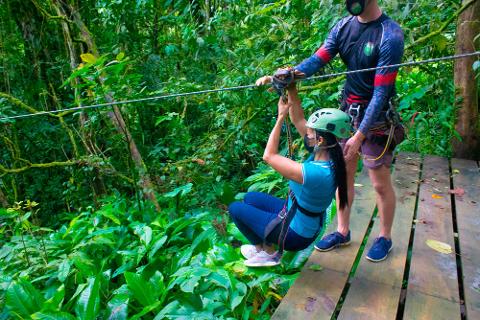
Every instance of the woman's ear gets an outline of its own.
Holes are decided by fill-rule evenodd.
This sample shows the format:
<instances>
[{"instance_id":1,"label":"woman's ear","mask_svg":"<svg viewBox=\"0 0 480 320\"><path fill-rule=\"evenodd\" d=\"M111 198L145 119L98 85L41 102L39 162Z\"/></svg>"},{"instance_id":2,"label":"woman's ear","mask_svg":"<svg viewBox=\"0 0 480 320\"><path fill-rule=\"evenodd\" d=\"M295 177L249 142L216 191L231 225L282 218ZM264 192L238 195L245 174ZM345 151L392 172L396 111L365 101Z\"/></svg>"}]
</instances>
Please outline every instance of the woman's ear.
<instances>
[{"instance_id":1,"label":"woman's ear","mask_svg":"<svg viewBox=\"0 0 480 320\"><path fill-rule=\"evenodd\" d=\"M325 141L324 137L320 136L318 140L318 146L321 146L324 142Z\"/></svg>"}]
</instances>

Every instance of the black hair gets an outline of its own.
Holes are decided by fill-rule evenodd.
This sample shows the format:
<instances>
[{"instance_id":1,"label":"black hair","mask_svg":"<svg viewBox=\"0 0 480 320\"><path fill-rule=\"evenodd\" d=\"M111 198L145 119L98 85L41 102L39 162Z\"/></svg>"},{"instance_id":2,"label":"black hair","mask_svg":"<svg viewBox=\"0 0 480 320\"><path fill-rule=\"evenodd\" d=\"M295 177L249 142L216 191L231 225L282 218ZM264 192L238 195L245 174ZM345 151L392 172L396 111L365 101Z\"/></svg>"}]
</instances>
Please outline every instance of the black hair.
<instances>
[{"instance_id":1,"label":"black hair","mask_svg":"<svg viewBox=\"0 0 480 320\"><path fill-rule=\"evenodd\" d=\"M331 160L333 162L333 166L335 179L336 184L338 188L339 199L340 203L336 205L341 209L344 209L348 204L348 196L347 179L346 166L343 154L343 151L335 136L331 133L322 131L318 131L316 130L318 138L322 136L325 140L325 146L335 146L327 149Z\"/></svg>"}]
</instances>

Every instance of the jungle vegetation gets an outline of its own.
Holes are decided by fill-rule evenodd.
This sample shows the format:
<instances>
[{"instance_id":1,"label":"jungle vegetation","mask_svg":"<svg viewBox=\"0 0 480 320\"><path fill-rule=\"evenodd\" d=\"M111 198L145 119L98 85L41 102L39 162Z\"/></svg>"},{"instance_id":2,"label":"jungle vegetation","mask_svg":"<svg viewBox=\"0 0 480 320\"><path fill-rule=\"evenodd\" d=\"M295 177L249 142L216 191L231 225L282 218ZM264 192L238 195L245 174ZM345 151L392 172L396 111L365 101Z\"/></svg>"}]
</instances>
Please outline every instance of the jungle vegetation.
<instances>
[{"instance_id":1,"label":"jungle vegetation","mask_svg":"<svg viewBox=\"0 0 480 320\"><path fill-rule=\"evenodd\" d=\"M276 113L276 96L262 88L128 104L77 111L68 111L22 119L0 120L0 253L0 318L67 319L194 319L268 319L297 276L310 251L286 255L282 266L269 270L248 270L241 261L238 246L244 238L229 220L225 207L248 190L266 191L284 197L287 183L262 162L261 156ZM0 118L182 92L250 84L281 66L292 65L313 54L336 21L346 14L343 1L257 0L236 1L230 0L0 0ZM402 68L397 82L398 108L409 131L408 140L401 145L400 150L448 156L453 155L452 140L461 138L456 128L459 101L454 81L454 61ZM404 62L454 54L461 14L480 12L478 0L409 1L379 1L385 12L403 27L406 44ZM306 114L320 107L337 107L343 77L299 85ZM324 74L346 70L338 59L322 70ZM293 142L298 159L304 155L300 138ZM480 71L480 62L469 59L465 68ZM473 81L473 90L478 90L478 82Z\"/></svg>"}]
</instances>

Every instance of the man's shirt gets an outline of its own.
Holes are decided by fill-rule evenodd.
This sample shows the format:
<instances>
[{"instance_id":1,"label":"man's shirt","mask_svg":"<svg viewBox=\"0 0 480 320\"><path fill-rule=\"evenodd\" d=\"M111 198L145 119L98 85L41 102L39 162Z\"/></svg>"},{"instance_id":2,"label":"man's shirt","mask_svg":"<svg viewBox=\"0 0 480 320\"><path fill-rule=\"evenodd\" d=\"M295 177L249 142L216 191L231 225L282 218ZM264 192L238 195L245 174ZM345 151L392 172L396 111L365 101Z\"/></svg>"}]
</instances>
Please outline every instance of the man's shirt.
<instances>
[{"instance_id":1,"label":"man's shirt","mask_svg":"<svg viewBox=\"0 0 480 320\"><path fill-rule=\"evenodd\" d=\"M356 70L390 65L400 63L403 55L404 45L404 39L402 30L399 25L383 13L377 20L366 23L362 23L354 16L345 17L336 24L321 47L315 54L298 65L295 69L305 73L307 77L312 75L325 65L338 54L349 70ZM388 67L369 72L362 72L347 75L344 91L346 102L350 104L355 102L368 104L364 117L358 129L365 135L375 122L379 120L381 111L387 109L388 101L395 93L395 84L398 68Z\"/></svg>"}]
</instances>

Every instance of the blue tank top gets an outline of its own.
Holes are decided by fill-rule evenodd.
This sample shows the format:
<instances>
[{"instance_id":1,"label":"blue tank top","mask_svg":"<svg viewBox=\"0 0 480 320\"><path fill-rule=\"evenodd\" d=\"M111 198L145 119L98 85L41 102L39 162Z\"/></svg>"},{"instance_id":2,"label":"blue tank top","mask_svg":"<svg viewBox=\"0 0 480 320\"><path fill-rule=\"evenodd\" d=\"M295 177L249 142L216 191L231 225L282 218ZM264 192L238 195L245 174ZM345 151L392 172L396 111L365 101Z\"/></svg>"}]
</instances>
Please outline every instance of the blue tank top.
<instances>
[{"instance_id":1,"label":"blue tank top","mask_svg":"<svg viewBox=\"0 0 480 320\"><path fill-rule=\"evenodd\" d=\"M321 212L326 210L333 200L337 188L334 175L333 162L329 161L314 161L312 155L302 164L303 184L290 180L288 185L295 195L300 206L312 212ZM316 235L320 228L320 217L311 217L304 214L298 209L289 227L299 235L306 238L310 238ZM291 200L289 200L288 209L291 205Z\"/></svg>"}]
</instances>

